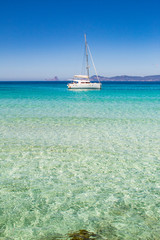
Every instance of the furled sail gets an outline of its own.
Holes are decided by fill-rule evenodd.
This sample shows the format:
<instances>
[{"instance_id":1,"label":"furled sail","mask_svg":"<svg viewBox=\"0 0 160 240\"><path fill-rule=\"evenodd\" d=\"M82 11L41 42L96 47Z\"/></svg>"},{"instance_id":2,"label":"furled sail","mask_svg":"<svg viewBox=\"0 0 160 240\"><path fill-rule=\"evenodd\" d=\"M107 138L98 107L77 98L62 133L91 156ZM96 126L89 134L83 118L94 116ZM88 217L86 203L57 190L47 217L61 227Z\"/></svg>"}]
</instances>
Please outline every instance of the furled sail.
<instances>
[{"instance_id":1,"label":"furled sail","mask_svg":"<svg viewBox=\"0 0 160 240\"><path fill-rule=\"evenodd\" d=\"M86 75L74 75L74 78L77 78L88 79L88 76Z\"/></svg>"}]
</instances>

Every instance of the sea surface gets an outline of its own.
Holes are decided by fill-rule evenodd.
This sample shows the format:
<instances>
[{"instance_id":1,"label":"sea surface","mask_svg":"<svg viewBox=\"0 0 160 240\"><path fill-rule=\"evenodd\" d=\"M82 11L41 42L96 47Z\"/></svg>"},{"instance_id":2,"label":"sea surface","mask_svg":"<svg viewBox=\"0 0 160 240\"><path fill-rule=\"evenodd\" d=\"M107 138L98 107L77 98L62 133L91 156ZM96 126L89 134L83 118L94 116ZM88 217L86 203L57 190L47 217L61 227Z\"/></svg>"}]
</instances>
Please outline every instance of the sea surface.
<instances>
[{"instance_id":1,"label":"sea surface","mask_svg":"<svg viewBox=\"0 0 160 240\"><path fill-rule=\"evenodd\" d=\"M0 240L43 240L68 239L68 234L84 229L97 235L97 239L108 240L160 240L160 83L103 83L101 90L68 90L65 82L0 82L0 210Z\"/></svg>"}]
</instances>

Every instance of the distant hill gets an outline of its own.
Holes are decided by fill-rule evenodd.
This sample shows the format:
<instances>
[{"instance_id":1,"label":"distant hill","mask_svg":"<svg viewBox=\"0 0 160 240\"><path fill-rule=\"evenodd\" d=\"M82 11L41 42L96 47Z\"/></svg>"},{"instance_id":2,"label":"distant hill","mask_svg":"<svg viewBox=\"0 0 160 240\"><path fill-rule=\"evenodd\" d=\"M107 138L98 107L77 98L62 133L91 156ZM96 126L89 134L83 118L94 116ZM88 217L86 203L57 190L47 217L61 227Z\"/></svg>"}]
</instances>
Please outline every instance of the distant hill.
<instances>
[{"instance_id":1,"label":"distant hill","mask_svg":"<svg viewBox=\"0 0 160 240\"><path fill-rule=\"evenodd\" d=\"M122 76L106 77L102 76L98 76L101 82L102 81L135 81L133 82L138 81L143 81L152 82L156 82L160 81L160 75L155 75L147 76L141 77L143 76L132 76L122 75ZM97 80L96 74L95 76L94 74L91 78L93 81L96 80Z\"/></svg>"},{"instance_id":2,"label":"distant hill","mask_svg":"<svg viewBox=\"0 0 160 240\"><path fill-rule=\"evenodd\" d=\"M56 75L54 78L46 79L44 80L47 81L59 81L59 79Z\"/></svg>"}]
</instances>

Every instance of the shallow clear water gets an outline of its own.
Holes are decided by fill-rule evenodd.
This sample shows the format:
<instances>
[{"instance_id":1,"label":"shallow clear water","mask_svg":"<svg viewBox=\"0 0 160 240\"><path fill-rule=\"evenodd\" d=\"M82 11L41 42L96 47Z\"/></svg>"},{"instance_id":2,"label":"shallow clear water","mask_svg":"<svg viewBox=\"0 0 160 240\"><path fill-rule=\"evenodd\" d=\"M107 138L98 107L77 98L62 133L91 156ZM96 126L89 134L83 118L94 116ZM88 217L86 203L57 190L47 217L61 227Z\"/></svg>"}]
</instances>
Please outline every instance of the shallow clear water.
<instances>
[{"instance_id":1,"label":"shallow clear water","mask_svg":"<svg viewBox=\"0 0 160 240\"><path fill-rule=\"evenodd\" d=\"M83 229L99 234L99 239L150 240L160 240L160 99L160 84L130 83L111 83L103 84L102 90L79 91L67 89L65 83L4 83L0 84L0 158L1 162L0 189L0 239L28 240L33 239L47 239L59 237L66 238L68 233Z\"/></svg>"}]
</instances>

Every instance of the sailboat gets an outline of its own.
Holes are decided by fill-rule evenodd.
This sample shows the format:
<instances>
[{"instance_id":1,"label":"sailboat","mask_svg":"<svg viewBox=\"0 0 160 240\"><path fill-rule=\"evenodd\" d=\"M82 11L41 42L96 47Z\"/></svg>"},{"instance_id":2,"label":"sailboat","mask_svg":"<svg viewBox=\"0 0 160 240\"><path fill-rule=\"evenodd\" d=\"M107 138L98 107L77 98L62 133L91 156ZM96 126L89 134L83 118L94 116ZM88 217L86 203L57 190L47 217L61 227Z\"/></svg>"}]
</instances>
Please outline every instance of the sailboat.
<instances>
[{"instance_id":1,"label":"sailboat","mask_svg":"<svg viewBox=\"0 0 160 240\"><path fill-rule=\"evenodd\" d=\"M72 81L72 82L67 85L68 87L68 89L101 89L101 85L102 85L99 80L96 70L91 53L87 43L86 36L86 34L84 35L85 39L85 49L86 61L86 65L87 75L74 75L74 77ZM98 82L92 82L90 81L89 72L88 54L88 53L88 51L89 51L93 66L94 67Z\"/></svg>"}]
</instances>

